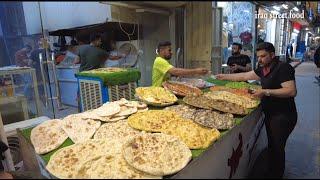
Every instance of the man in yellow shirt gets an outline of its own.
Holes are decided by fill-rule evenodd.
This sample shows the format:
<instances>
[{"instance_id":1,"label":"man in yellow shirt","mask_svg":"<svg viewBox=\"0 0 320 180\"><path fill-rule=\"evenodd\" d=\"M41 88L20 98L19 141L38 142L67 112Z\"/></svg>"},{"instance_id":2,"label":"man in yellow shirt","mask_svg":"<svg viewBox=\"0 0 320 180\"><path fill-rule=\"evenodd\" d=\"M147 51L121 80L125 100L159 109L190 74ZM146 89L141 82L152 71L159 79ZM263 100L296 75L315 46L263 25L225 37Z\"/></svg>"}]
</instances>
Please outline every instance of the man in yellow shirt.
<instances>
[{"instance_id":1,"label":"man in yellow shirt","mask_svg":"<svg viewBox=\"0 0 320 180\"><path fill-rule=\"evenodd\" d=\"M208 70L204 68L185 69L183 68L176 68L169 63L168 60L170 60L172 55L171 48L171 44L168 40L164 42L160 42L157 48L158 56L155 60L153 65L152 76L152 86L156 87L160 87L164 81L168 80L170 76L170 75L182 77L182 76L203 75L207 74Z\"/></svg>"}]
</instances>

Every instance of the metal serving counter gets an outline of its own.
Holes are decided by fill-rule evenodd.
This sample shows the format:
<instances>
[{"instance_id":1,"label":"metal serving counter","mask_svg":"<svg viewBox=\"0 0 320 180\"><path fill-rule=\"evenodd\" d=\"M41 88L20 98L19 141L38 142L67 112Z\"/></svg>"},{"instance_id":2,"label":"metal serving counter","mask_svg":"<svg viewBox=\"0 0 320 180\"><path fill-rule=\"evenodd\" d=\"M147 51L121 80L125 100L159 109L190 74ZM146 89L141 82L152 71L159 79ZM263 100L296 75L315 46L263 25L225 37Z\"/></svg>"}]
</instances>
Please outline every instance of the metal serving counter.
<instances>
[{"instance_id":1,"label":"metal serving counter","mask_svg":"<svg viewBox=\"0 0 320 180\"><path fill-rule=\"evenodd\" d=\"M246 116L244 118L241 123L230 130L198 157L193 159L187 166L176 174L167 178L179 179L194 178L246 178L255 160L259 154L267 145L266 132L264 126L264 116L261 110L261 105L259 107ZM26 169L41 173L48 178L54 178L45 168L46 164L43 158L35 153L32 145L26 136L18 129L18 134L21 144L21 148L24 152L24 165Z\"/></svg>"}]
</instances>

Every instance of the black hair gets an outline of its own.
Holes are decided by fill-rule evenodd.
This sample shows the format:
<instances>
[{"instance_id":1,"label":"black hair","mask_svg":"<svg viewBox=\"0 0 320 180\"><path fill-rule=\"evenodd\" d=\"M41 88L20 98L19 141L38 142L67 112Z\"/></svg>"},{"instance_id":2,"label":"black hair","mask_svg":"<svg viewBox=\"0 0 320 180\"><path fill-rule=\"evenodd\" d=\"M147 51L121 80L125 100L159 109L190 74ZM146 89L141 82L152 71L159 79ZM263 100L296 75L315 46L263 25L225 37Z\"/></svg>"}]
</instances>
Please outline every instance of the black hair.
<instances>
[{"instance_id":1,"label":"black hair","mask_svg":"<svg viewBox=\"0 0 320 180\"><path fill-rule=\"evenodd\" d=\"M271 53L271 52L275 53L275 49L272 43L268 42L262 42L258 44L256 48L256 51L265 50L267 52Z\"/></svg>"},{"instance_id":2,"label":"black hair","mask_svg":"<svg viewBox=\"0 0 320 180\"><path fill-rule=\"evenodd\" d=\"M169 41L162 41L164 42L160 42L157 47L157 49L159 52L161 48L162 49L167 46L171 46L171 42Z\"/></svg>"},{"instance_id":3,"label":"black hair","mask_svg":"<svg viewBox=\"0 0 320 180\"><path fill-rule=\"evenodd\" d=\"M74 46L78 45L77 41L73 39L70 41L70 45L73 46Z\"/></svg>"},{"instance_id":4,"label":"black hair","mask_svg":"<svg viewBox=\"0 0 320 180\"><path fill-rule=\"evenodd\" d=\"M241 51L242 47L242 44L234 42L232 45L234 45L238 46Z\"/></svg>"},{"instance_id":5,"label":"black hair","mask_svg":"<svg viewBox=\"0 0 320 180\"><path fill-rule=\"evenodd\" d=\"M101 38L101 35L96 33L92 34L90 36L90 42L92 42Z\"/></svg>"}]
</instances>

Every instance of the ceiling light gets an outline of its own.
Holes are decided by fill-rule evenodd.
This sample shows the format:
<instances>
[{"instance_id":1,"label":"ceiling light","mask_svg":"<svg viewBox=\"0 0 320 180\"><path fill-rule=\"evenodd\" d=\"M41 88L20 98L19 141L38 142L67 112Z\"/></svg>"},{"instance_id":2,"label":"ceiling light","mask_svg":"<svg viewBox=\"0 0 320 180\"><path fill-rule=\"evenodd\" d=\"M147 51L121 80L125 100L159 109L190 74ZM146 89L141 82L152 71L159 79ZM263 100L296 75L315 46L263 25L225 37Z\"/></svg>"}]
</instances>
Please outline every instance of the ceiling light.
<instances>
[{"instance_id":1,"label":"ceiling light","mask_svg":"<svg viewBox=\"0 0 320 180\"><path fill-rule=\"evenodd\" d=\"M243 12L249 13L249 10L243 10Z\"/></svg>"},{"instance_id":2,"label":"ceiling light","mask_svg":"<svg viewBox=\"0 0 320 180\"><path fill-rule=\"evenodd\" d=\"M280 7L276 6L273 6L273 10L274 9L278 11L280 11Z\"/></svg>"},{"instance_id":3,"label":"ceiling light","mask_svg":"<svg viewBox=\"0 0 320 180\"><path fill-rule=\"evenodd\" d=\"M300 10L296 7L294 7L293 10L298 11Z\"/></svg>"},{"instance_id":4,"label":"ceiling light","mask_svg":"<svg viewBox=\"0 0 320 180\"><path fill-rule=\"evenodd\" d=\"M284 4L282 4L282 6L284 9L288 9L288 5Z\"/></svg>"}]
</instances>

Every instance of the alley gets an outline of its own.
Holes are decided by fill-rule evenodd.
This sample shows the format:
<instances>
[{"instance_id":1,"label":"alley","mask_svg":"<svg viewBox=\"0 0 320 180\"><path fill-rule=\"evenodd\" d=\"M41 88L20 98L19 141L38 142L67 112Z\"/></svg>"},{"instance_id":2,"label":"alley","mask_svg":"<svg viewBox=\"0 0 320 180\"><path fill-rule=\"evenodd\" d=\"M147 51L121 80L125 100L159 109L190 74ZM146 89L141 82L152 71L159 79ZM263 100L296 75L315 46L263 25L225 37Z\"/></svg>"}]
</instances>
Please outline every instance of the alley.
<instances>
[{"instance_id":1,"label":"alley","mask_svg":"<svg viewBox=\"0 0 320 180\"><path fill-rule=\"evenodd\" d=\"M296 126L294 130L290 136L287 142L286 151L286 168L284 178L292 179L293 178L315 178L319 179L320 177L319 166L320 168L320 131L319 133L320 125L319 126L320 118L320 105L320 85L316 80L315 76L319 76L319 71L313 62L304 62L296 68L296 79L298 94L296 98L296 102L298 113L298 121Z\"/></svg>"}]
</instances>

